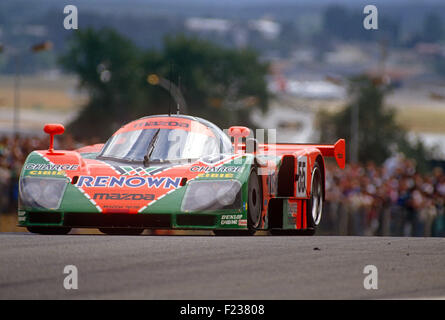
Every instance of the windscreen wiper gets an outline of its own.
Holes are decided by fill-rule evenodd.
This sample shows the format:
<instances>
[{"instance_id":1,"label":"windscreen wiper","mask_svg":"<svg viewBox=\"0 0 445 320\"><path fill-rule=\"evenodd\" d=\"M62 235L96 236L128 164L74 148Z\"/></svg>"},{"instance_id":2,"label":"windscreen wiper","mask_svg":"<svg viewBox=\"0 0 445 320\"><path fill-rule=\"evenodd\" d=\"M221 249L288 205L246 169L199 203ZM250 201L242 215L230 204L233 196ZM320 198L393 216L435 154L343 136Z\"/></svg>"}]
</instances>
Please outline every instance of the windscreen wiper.
<instances>
[{"instance_id":1,"label":"windscreen wiper","mask_svg":"<svg viewBox=\"0 0 445 320\"><path fill-rule=\"evenodd\" d=\"M148 166L149 164L150 158L152 153L153 153L155 145L157 141L159 135L160 129L158 129L154 135L147 149L147 152L145 156L144 155L144 160L143 162L144 166Z\"/></svg>"}]
</instances>

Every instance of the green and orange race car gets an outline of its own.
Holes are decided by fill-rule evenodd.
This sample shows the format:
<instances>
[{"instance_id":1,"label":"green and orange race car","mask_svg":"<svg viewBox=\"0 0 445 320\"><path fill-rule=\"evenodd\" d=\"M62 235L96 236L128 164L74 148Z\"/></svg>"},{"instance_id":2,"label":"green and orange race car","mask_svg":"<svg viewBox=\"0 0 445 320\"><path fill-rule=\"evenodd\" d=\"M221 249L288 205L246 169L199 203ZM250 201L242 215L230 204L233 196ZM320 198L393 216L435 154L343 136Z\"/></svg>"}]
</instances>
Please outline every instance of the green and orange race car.
<instances>
[{"instance_id":1,"label":"green and orange race car","mask_svg":"<svg viewBox=\"0 0 445 320\"><path fill-rule=\"evenodd\" d=\"M313 234L321 219L325 192L325 157L334 157L341 168L345 167L345 141L341 139L332 145L282 144L261 144L251 137L250 129L243 127L231 127L227 134L213 124L201 118L183 115L158 115L141 118L122 127L104 144L90 146L72 151L53 149L54 135L64 133L63 125L49 123L43 130L50 135L50 146L48 150L33 151L27 158L20 175L18 223L31 232L45 234L66 234L73 228L97 228L107 234L140 234L145 229L191 229L212 230L217 235L252 235L258 230L269 230L273 234Z\"/></svg>"}]
</instances>

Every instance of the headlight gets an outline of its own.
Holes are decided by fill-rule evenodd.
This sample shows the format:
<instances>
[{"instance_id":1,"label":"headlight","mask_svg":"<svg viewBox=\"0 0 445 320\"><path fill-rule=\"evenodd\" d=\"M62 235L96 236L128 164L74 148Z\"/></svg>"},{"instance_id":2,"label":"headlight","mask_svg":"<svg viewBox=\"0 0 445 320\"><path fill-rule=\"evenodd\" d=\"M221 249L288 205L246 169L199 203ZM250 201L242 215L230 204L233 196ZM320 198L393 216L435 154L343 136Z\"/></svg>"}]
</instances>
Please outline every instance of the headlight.
<instances>
[{"instance_id":1,"label":"headlight","mask_svg":"<svg viewBox=\"0 0 445 320\"><path fill-rule=\"evenodd\" d=\"M182 211L200 211L207 210L230 209L237 209L241 208L241 183L236 180L208 180L202 181L194 180L189 182L182 204Z\"/></svg>"},{"instance_id":2,"label":"headlight","mask_svg":"<svg viewBox=\"0 0 445 320\"><path fill-rule=\"evenodd\" d=\"M25 206L34 207L38 207L48 209L59 209L61 201L67 185L67 180L63 179L51 178L29 177L25 177L20 180L20 200Z\"/></svg>"}]
</instances>

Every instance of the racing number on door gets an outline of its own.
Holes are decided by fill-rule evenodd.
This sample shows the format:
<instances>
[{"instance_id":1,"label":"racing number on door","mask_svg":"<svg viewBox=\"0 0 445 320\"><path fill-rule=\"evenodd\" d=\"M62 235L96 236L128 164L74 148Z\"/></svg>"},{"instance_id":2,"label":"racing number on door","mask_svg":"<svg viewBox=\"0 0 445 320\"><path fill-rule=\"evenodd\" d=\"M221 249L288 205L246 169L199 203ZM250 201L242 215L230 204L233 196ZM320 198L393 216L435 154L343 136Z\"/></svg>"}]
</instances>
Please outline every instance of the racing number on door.
<instances>
[{"instance_id":1,"label":"racing number on door","mask_svg":"<svg viewBox=\"0 0 445 320\"><path fill-rule=\"evenodd\" d=\"M307 185L306 187L307 175L307 158L305 155L304 157L300 157L298 158L297 171L298 176L297 187L297 191L296 196L299 197L306 197L306 191Z\"/></svg>"}]
</instances>

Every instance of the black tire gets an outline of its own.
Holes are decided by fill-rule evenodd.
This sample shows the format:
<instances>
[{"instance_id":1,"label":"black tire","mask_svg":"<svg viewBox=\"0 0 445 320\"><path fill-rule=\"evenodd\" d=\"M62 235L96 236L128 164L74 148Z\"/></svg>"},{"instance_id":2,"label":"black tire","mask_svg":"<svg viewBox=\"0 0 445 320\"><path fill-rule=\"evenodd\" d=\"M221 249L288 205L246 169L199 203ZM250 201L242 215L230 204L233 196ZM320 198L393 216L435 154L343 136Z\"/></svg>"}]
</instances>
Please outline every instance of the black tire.
<instances>
[{"instance_id":1,"label":"black tire","mask_svg":"<svg viewBox=\"0 0 445 320\"><path fill-rule=\"evenodd\" d=\"M109 235L140 235L145 230L142 228L97 228L103 233Z\"/></svg>"},{"instance_id":2,"label":"black tire","mask_svg":"<svg viewBox=\"0 0 445 320\"><path fill-rule=\"evenodd\" d=\"M318 226L321 220L323 208L324 197L324 193L322 172L318 163L316 163L312 171L311 193L311 197L307 203L307 216L308 230L312 230L312 234L314 234L317 226Z\"/></svg>"},{"instance_id":3,"label":"black tire","mask_svg":"<svg viewBox=\"0 0 445 320\"><path fill-rule=\"evenodd\" d=\"M47 235L64 235L68 234L71 230L71 228L69 227L38 227L34 226L32 227L27 227L27 230L32 233Z\"/></svg>"},{"instance_id":4,"label":"black tire","mask_svg":"<svg viewBox=\"0 0 445 320\"><path fill-rule=\"evenodd\" d=\"M256 231L261 223L262 204L263 200L261 182L260 178L257 173L256 169L252 169L249 177L248 188L248 213L247 217L248 229L252 231Z\"/></svg>"}]
</instances>

